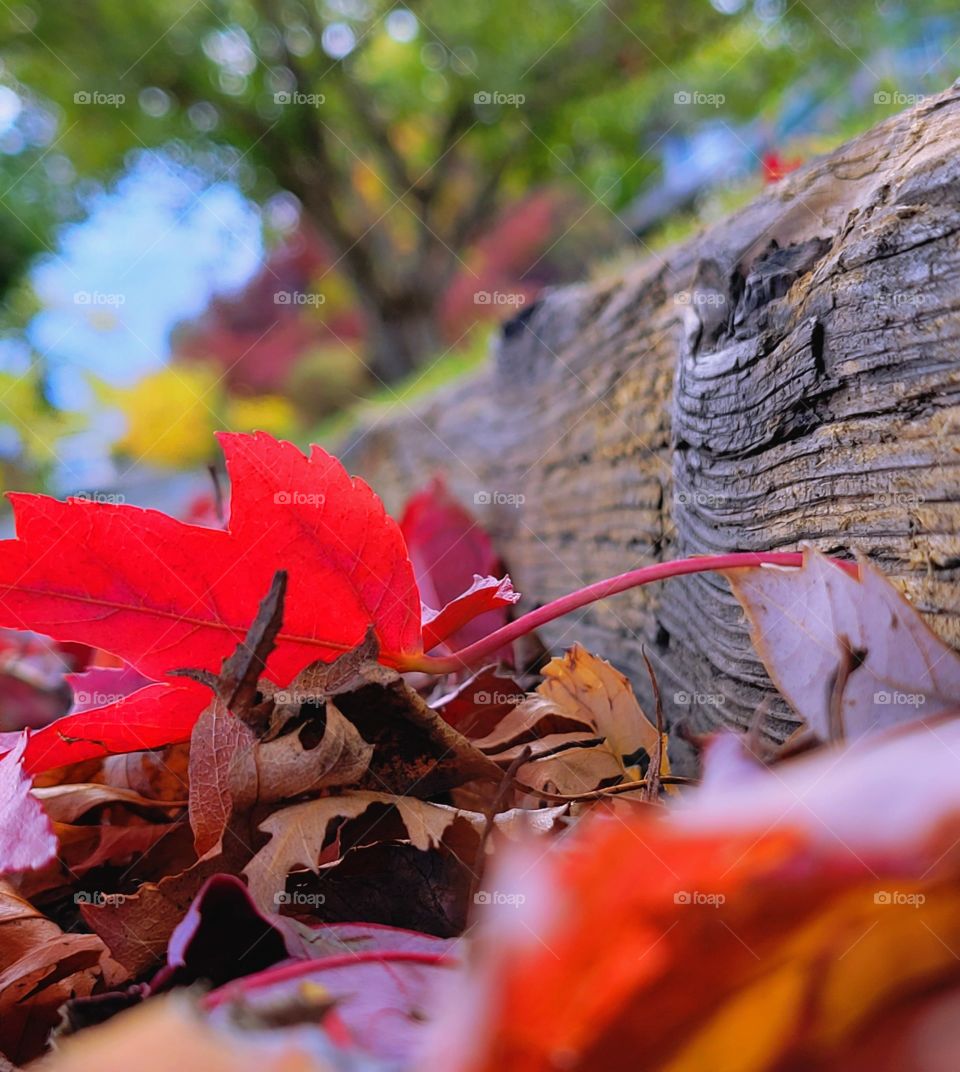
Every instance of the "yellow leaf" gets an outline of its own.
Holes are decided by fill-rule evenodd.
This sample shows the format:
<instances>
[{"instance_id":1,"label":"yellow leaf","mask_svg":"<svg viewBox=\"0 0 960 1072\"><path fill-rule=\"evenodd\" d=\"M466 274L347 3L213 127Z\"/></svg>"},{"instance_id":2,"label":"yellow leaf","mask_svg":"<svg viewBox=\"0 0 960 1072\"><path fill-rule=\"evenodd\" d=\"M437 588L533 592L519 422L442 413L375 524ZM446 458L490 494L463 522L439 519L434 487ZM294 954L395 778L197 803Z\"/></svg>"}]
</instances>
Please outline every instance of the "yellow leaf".
<instances>
[{"instance_id":1,"label":"yellow leaf","mask_svg":"<svg viewBox=\"0 0 960 1072\"><path fill-rule=\"evenodd\" d=\"M145 377L131 388L111 391L112 399L127 418L127 432L115 445L116 450L134 460L160 465L179 467L196 465L206 460L210 454L213 432L222 424L218 416L222 403L222 395L215 372L202 367L168 366Z\"/></svg>"}]
</instances>

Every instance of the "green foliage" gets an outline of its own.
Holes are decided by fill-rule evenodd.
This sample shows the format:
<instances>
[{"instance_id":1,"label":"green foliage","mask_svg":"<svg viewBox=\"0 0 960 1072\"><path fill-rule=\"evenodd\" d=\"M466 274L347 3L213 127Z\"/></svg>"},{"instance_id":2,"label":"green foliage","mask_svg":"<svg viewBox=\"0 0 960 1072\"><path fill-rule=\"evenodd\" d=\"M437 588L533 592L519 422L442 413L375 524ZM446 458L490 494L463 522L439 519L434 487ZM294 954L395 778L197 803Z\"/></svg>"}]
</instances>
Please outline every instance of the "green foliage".
<instances>
[{"instance_id":1,"label":"green foliage","mask_svg":"<svg viewBox=\"0 0 960 1072\"><path fill-rule=\"evenodd\" d=\"M842 9L821 0L764 20L754 10L776 14L773 4L746 5L734 16L723 15L704 0L680 0L610 5L577 0L453 4L440 0L415 5L416 18L386 0L158 0L101 0L97 3L5 7L0 14L9 72L62 114L58 146L82 175L102 177L119 168L128 150L175 143L214 173L227 172L257 198L283 187L296 193L336 244L360 244L365 256L347 258L353 276L376 275L377 290L396 290L413 265L422 270L424 245L442 262L429 231L460 250L464 234L487 218L495 199L486 188L521 189L546 178L564 179L617 209L635 195L655 165L646 151L662 132L702 121L710 108L676 109L672 92L687 85L724 96L723 118L729 121L772 112L792 85L800 85L815 61L821 85L840 87L882 47L916 35L922 14L891 6L877 19L874 1L854 0ZM395 261L393 277L362 263L373 255L386 244ZM923 20L950 9L943 0L924 5ZM356 45L339 59L336 43L345 39Z\"/></svg>"},{"instance_id":2,"label":"green foliage","mask_svg":"<svg viewBox=\"0 0 960 1072\"><path fill-rule=\"evenodd\" d=\"M481 4L426 0L407 9L383 0L98 0L94 3L0 4L0 35L5 43L3 78L59 119L55 147L0 159L0 182L9 171L12 197L0 199L0 291L49 240L52 223L73 211L47 174L47 154L68 162L81 178L107 179L121 169L130 152L160 146L214 178L230 178L258 202L281 190L293 192L328 246L368 326L369 363L380 378L394 383L437 347L436 304L467 249L503 205L542 181L566 184L587 201L621 214L655 173L661 139L716 119L734 126L747 119L766 121L815 92L843 102L853 79L895 87L893 56L937 24L940 40L957 21L948 0L933 0L920 11L885 0L731 3L725 15L707 0L594 3L589 0L489 0ZM853 134L899 106L893 97L889 109L868 102L855 117L837 107L834 121ZM949 53L923 59L931 91L948 81ZM676 105L678 89L723 99L721 104Z\"/></svg>"}]
</instances>

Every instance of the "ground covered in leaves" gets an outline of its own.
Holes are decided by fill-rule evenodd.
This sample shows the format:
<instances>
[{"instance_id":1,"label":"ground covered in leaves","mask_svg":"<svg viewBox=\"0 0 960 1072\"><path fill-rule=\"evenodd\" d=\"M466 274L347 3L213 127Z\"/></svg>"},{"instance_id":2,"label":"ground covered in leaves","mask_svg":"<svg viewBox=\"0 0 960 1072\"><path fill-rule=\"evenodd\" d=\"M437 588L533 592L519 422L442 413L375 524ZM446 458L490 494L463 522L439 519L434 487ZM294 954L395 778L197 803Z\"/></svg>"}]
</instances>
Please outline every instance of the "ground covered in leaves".
<instances>
[{"instance_id":1,"label":"ground covered in leaves","mask_svg":"<svg viewBox=\"0 0 960 1072\"><path fill-rule=\"evenodd\" d=\"M960 778L960 660L869 562L835 561L817 553L722 556L642 569L526 615L486 535L437 481L412 500L397 524L372 492L318 447L309 455L261 434L221 437L231 484L229 517L195 525L134 507L14 495L17 535L0 546L0 1068L38 1061L55 1070L154 1068L583 1072L623 1065L655 1069L945 1069L960 1060ZM576 644L552 659L538 647L533 629L551 616L637 583L713 568L727 576L770 677L797 713L798 732L783 746L767 738L761 709L749 734L700 738L638 705L629 681L601 656ZM675 735L696 746L698 778L678 777L669 764Z\"/></svg>"}]
</instances>

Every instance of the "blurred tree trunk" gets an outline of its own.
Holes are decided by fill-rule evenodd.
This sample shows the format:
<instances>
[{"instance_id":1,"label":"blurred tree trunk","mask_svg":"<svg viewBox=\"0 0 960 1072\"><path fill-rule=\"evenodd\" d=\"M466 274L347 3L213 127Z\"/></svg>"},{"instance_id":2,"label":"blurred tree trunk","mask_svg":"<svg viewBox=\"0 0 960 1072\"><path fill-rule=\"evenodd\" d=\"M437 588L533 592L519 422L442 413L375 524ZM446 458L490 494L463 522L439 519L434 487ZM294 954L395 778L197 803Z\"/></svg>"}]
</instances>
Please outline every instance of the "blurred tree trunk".
<instances>
[{"instance_id":1,"label":"blurred tree trunk","mask_svg":"<svg viewBox=\"0 0 960 1072\"><path fill-rule=\"evenodd\" d=\"M438 329L436 308L438 295L431 301L420 295L411 295L395 299L385 299L370 307L366 315L369 334L366 350L367 360L374 375L385 383L394 383L425 363L427 359L438 354L441 348L441 340Z\"/></svg>"},{"instance_id":2,"label":"blurred tree trunk","mask_svg":"<svg viewBox=\"0 0 960 1072\"><path fill-rule=\"evenodd\" d=\"M438 470L470 508L481 491L481 521L490 529L529 608L585 584L648 562L699 553L794 548L804 539L829 552L860 550L901 583L935 630L956 646L960 641L960 94L954 89L888 121L766 191L753 204L682 245L602 282L557 290L504 326L489 369L358 434L346 462L386 495L391 509ZM702 730L719 723L747 726L761 702L770 704L770 732L782 738L793 724L752 650L741 613L721 578L704 574L628 593L545 629L543 638L557 650L578 639L629 673L643 699L652 700L640 652L644 645L653 659L670 717Z\"/></svg>"}]
</instances>

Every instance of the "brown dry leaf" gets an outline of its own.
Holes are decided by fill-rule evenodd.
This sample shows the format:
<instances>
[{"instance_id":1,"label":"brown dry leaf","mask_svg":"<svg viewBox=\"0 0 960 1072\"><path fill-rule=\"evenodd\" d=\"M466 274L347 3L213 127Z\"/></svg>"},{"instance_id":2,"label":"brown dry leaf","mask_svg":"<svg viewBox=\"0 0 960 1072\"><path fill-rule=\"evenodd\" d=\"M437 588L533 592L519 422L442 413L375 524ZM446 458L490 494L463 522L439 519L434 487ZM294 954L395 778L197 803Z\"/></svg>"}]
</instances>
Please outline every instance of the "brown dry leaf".
<instances>
[{"instance_id":1,"label":"brown dry leaf","mask_svg":"<svg viewBox=\"0 0 960 1072\"><path fill-rule=\"evenodd\" d=\"M73 823L90 811L105 805L119 804L126 808L143 810L158 814L165 814L172 810L186 805L186 799L175 801L159 801L144 796L134 790L98 783L75 783L34 789L33 794L41 803L52 821L65 824Z\"/></svg>"},{"instance_id":2,"label":"brown dry leaf","mask_svg":"<svg viewBox=\"0 0 960 1072\"><path fill-rule=\"evenodd\" d=\"M223 836L232 814L250 809L255 803L274 803L307 793L357 782L367 770L374 748L363 740L356 728L342 716L331 700L327 702L322 738L313 748L303 742L312 723L270 740L259 741L250 727L216 699L200 717L191 738L190 797L190 819L195 835L197 856L220 852Z\"/></svg>"},{"instance_id":3,"label":"brown dry leaf","mask_svg":"<svg viewBox=\"0 0 960 1072\"><path fill-rule=\"evenodd\" d=\"M254 731L242 720L229 711L220 699L216 697L200 715L191 735L189 778L189 820L194 833L195 850L199 858L219 852L227 826L234 811L250 807L257 797L256 767L250 756L257 740Z\"/></svg>"},{"instance_id":4,"label":"brown dry leaf","mask_svg":"<svg viewBox=\"0 0 960 1072\"><path fill-rule=\"evenodd\" d=\"M180 742L158 749L113 755L90 759L39 773L33 777L34 788L81 783L97 783L131 790L159 802L182 802L187 796L189 742Z\"/></svg>"},{"instance_id":5,"label":"brown dry leaf","mask_svg":"<svg viewBox=\"0 0 960 1072\"><path fill-rule=\"evenodd\" d=\"M474 740L474 744L483 751L500 755L503 748L519 740L524 740L536 729L538 738L542 738L545 724L551 729L564 728L581 740L586 736L596 736L595 727L584 713L571 714L565 711L561 716L557 703L535 692L529 695L503 717L495 728L486 736Z\"/></svg>"},{"instance_id":6,"label":"brown dry leaf","mask_svg":"<svg viewBox=\"0 0 960 1072\"><path fill-rule=\"evenodd\" d=\"M31 898L55 890L65 889L92 869L107 864L118 864L143 855L175 829L178 824L170 822L184 806L185 801L162 802L145 797L134 791L98 783L85 782L74 784L64 784L34 789L32 795L41 805L51 821L58 846L56 858L43 867L17 876L12 882L19 894ZM104 812L95 816L89 814L100 809Z\"/></svg>"},{"instance_id":7,"label":"brown dry leaf","mask_svg":"<svg viewBox=\"0 0 960 1072\"><path fill-rule=\"evenodd\" d=\"M259 789L257 798L264 804L293 798L305 792L352 784L360 779L368 769L373 753L373 746L364 741L357 729L343 716L333 702L327 700L323 735L317 746L309 747L302 742L308 726L273 740L261 742L254 751Z\"/></svg>"},{"instance_id":8,"label":"brown dry leaf","mask_svg":"<svg viewBox=\"0 0 960 1072\"><path fill-rule=\"evenodd\" d=\"M853 739L888 727L957 710L960 705L960 655L933 634L910 603L870 563L861 560L859 581L818 552L807 548L801 569L766 567L731 570L725 574L750 623L753 643L776 687L815 734L824 740L834 737ZM839 697L834 687L845 660L849 664ZM845 659L844 650L854 653Z\"/></svg>"},{"instance_id":9,"label":"brown dry leaf","mask_svg":"<svg viewBox=\"0 0 960 1072\"><path fill-rule=\"evenodd\" d=\"M552 755L523 764L517 771L517 780L530 788L546 793L568 796L591 792L603 786L623 781L624 768L619 759L608 749L601 745L593 747L579 747L569 748Z\"/></svg>"},{"instance_id":10,"label":"brown dry leaf","mask_svg":"<svg viewBox=\"0 0 960 1072\"><path fill-rule=\"evenodd\" d=\"M257 853L244 870L252 898L261 910L272 911L276 908L278 894L283 892L288 874L299 867L318 873L322 858L332 854L324 852L331 824L336 820L357 818L375 804L394 808L406 831L409 842L418 850L425 851L439 846L444 835L458 819L464 820L480 834L486 828L487 817L481 813L464 811L453 807L385 793L359 791L305 802L277 811L260 824L259 830L271 835L271 841ZM552 829L558 817L564 811L562 807L520 812L516 809L496 816L494 823L507 837L517 837L526 832L542 832ZM323 859L324 863L334 863L340 854L334 845L333 859Z\"/></svg>"},{"instance_id":11,"label":"brown dry leaf","mask_svg":"<svg viewBox=\"0 0 960 1072\"><path fill-rule=\"evenodd\" d=\"M635 697L629 680L606 661L592 654L576 643L561 657L552 660L541 671L545 679L536 692L554 706L559 713L585 722L595 727L614 755L631 761L641 749L651 756L657 745L657 728L644 713ZM668 773L666 766L660 773Z\"/></svg>"},{"instance_id":12,"label":"brown dry leaf","mask_svg":"<svg viewBox=\"0 0 960 1072\"><path fill-rule=\"evenodd\" d=\"M69 893L77 880L96 868L108 865L124 865L149 853L151 849L178 828L178 824L164 823L142 823L134 825L70 824L54 822L53 827L59 843L58 858L46 867L17 877L14 884L20 895L32 899L55 890Z\"/></svg>"},{"instance_id":13,"label":"brown dry leaf","mask_svg":"<svg viewBox=\"0 0 960 1072\"><path fill-rule=\"evenodd\" d=\"M502 763L513 761L527 744L532 750L532 759L517 770L517 781L540 791L568 795L589 792L607 784L628 780L641 781L643 774L642 760L660 754L660 776L669 775L666 741L640 707L628 679L608 663L577 644L545 666L542 672L544 679L536 691L505 717L498 729L475 743Z\"/></svg>"},{"instance_id":14,"label":"brown dry leaf","mask_svg":"<svg viewBox=\"0 0 960 1072\"><path fill-rule=\"evenodd\" d=\"M54 824L60 843L60 854L74 879L108 863L118 864L136 855L142 855L177 828L177 824L161 823L153 823L126 826Z\"/></svg>"},{"instance_id":15,"label":"brown dry leaf","mask_svg":"<svg viewBox=\"0 0 960 1072\"><path fill-rule=\"evenodd\" d=\"M131 976L137 976L158 965L165 955L170 936L187 911L206 880L212 875L230 869L221 858L213 857L202 860L178 874L170 874L156 883L148 882L142 883L134 894L110 894L78 893L81 914L86 924L102 938L113 958L123 966Z\"/></svg>"},{"instance_id":16,"label":"brown dry leaf","mask_svg":"<svg viewBox=\"0 0 960 1072\"><path fill-rule=\"evenodd\" d=\"M188 793L189 742L180 742L161 749L142 752L107 756L101 762L101 771L95 780L121 788L128 788L146 797L165 802L181 801L186 800Z\"/></svg>"},{"instance_id":17,"label":"brown dry leaf","mask_svg":"<svg viewBox=\"0 0 960 1072\"><path fill-rule=\"evenodd\" d=\"M319 858L326 842L328 828L333 820L355 818L363 814L373 804L396 805L405 824L407 815L412 815L411 839L420 849L427 849L437 842L458 813L454 810L412 799L371 792L356 792L313 800L277 811L260 824L260 830L272 836L270 842L258 852L244 870L253 900L263 910L274 910L276 895L283 890L287 875L299 865L317 872ZM429 818L414 813L436 809L436 813Z\"/></svg>"},{"instance_id":18,"label":"brown dry leaf","mask_svg":"<svg viewBox=\"0 0 960 1072\"><path fill-rule=\"evenodd\" d=\"M58 1020L60 1005L73 995L84 996L91 992L101 975L100 964L106 953L103 942L95 935L66 933L13 892L9 885L0 882L0 1051L17 1063L31 1060L42 1052L47 1036Z\"/></svg>"}]
</instances>

